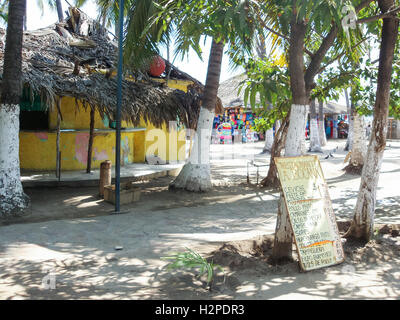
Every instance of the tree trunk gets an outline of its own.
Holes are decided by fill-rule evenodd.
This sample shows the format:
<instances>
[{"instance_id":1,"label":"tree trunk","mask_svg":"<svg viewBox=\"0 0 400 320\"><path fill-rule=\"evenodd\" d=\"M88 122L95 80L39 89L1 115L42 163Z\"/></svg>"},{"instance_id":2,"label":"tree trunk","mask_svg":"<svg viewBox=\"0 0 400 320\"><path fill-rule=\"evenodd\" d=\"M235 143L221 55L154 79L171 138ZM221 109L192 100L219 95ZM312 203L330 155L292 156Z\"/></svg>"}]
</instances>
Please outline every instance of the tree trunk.
<instances>
[{"instance_id":1,"label":"tree trunk","mask_svg":"<svg viewBox=\"0 0 400 320\"><path fill-rule=\"evenodd\" d=\"M338 139L338 116L336 115L334 115L333 118L332 136L333 139Z\"/></svg>"},{"instance_id":2,"label":"tree trunk","mask_svg":"<svg viewBox=\"0 0 400 320\"><path fill-rule=\"evenodd\" d=\"M25 5L25 11L23 19L23 30L26 31L27 31L27 8Z\"/></svg>"},{"instance_id":3,"label":"tree trunk","mask_svg":"<svg viewBox=\"0 0 400 320\"><path fill-rule=\"evenodd\" d=\"M205 89L203 95L203 101L200 113L194 142L190 156L188 160L175 180L170 184L170 188L177 188L197 192L208 191L212 188L210 169L210 154L209 156L211 138L212 126L214 117L222 63L224 43L222 41L217 43L213 40L210 53Z\"/></svg>"},{"instance_id":4,"label":"tree trunk","mask_svg":"<svg viewBox=\"0 0 400 320\"><path fill-rule=\"evenodd\" d=\"M350 151L352 149L353 139L353 119L354 121L353 114L353 108L350 102L348 92L346 88L344 91L346 100L347 110L349 117L349 122L348 135L346 143L344 150L346 151Z\"/></svg>"},{"instance_id":5,"label":"tree trunk","mask_svg":"<svg viewBox=\"0 0 400 320\"><path fill-rule=\"evenodd\" d=\"M61 162L60 151L60 147L61 127L61 116L60 109L61 111L60 102L60 98L58 98L56 104L57 102L57 123L56 142L56 176L58 179L59 182L61 177L60 169L61 165L60 160Z\"/></svg>"},{"instance_id":6,"label":"tree trunk","mask_svg":"<svg viewBox=\"0 0 400 320\"><path fill-rule=\"evenodd\" d=\"M275 125L275 134L278 132L281 126L281 121L280 120L276 120Z\"/></svg>"},{"instance_id":7,"label":"tree trunk","mask_svg":"<svg viewBox=\"0 0 400 320\"><path fill-rule=\"evenodd\" d=\"M63 11L62 7L61 0L56 0L56 5L57 11L59 22L62 22L64 19L63 15Z\"/></svg>"},{"instance_id":8,"label":"tree trunk","mask_svg":"<svg viewBox=\"0 0 400 320\"><path fill-rule=\"evenodd\" d=\"M266 57L266 48L265 39L264 35L260 34L259 33L257 38L256 36L256 50L257 54L260 59L265 59Z\"/></svg>"},{"instance_id":9,"label":"tree trunk","mask_svg":"<svg viewBox=\"0 0 400 320\"><path fill-rule=\"evenodd\" d=\"M115 18L114 28L115 36L115 41L117 41L118 43L119 35L119 19L117 15Z\"/></svg>"},{"instance_id":10,"label":"tree trunk","mask_svg":"<svg viewBox=\"0 0 400 320\"><path fill-rule=\"evenodd\" d=\"M367 150L365 128L364 121L364 117L362 116L354 109L352 114L353 122L353 140L351 152L349 165L345 168L346 172L354 174L361 174Z\"/></svg>"},{"instance_id":11,"label":"tree trunk","mask_svg":"<svg viewBox=\"0 0 400 320\"><path fill-rule=\"evenodd\" d=\"M274 131L273 127L265 131L265 144L262 153L270 153L271 151L274 140ZM266 109L271 110L273 109L273 108L272 104L269 104L268 108Z\"/></svg>"},{"instance_id":12,"label":"tree trunk","mask_svg":"<svg viewBox=\"0 0 400 320\"><path fill-rule=\"evenodd\" d=\"M289 124L285 146L285 156L298 156L304 153L305 149L305 131L307 112L307 101L308 103L304 73L304 62L303 57L304 41L307 28L307 25L301 21L297 22L297 15L293 13L291 24L291 34L289 48L289 64L290 82L292 94L292 104L290 114ZM285 209L284 200L281 194L275 232L274 245L272 255L272 260L278 262L292 259L292 232L287 211ZM295 12L295 7L292 11Z\"/></svg>"},{"instance_id":13,"label":"tree trunk","mask_svg":"<svg viewBox=\"0 0 400 320\"><path fill-rule=\"evenodd\" d=\"M102 14L100 18L101 18L101 24L103 28L106 28L107 18L108 17L104 14Z\"/></svg>"},{"instance_id":14,"label":"tree trunk","mask_svg":"<svg viewBox=\"0 0 400 320\"><path fill-rule=\"evenodd\" d=\"M265 59L266 57L266 48L264 35L260 34L256 38L256 51L259 59ZM274 135L273 128L269 128L265 133L265 144L262 153L269 153L272 151L272 147L274 142ZM268 106L268 110L272 109L272 105L271 104Z\"/></svg>"},{"instance_id":15,"label":"tree trunk","mask_svg":"<svg viewBox=\"0 0 400 320\"><path fill-rule=\"evenodd\" d=\"M19 121L21 88L22 68L22 53L23 27L24 15L26 11L26 0L14 0L9 3L9 12L4 59L0 111L0 216L20 215L29 205L29 197L24 193L20 179L19 144Z\"/></svg>"},{"instance_id":16,"label":"tree trunk","mask_svg":"<svg viewBox=\"0 0 400 320\"><path fill-rule=\"evenodd\" d=\"M265 153L269 153L272 151L272 147L274 142L274 137L273 128L269 129L265 132L265 144L262 152Z\"/></svg>"},{"instance_id":17,"label":"tree trunk","mask_svg":"<svg viewBox=\"0 0 400 320\"><path fill-rule=\"evenodd\" d=\"M373 122L372 132L362 173L359 191L353 220L349 229L346 233L344 237L352 237L369 241L373 235L374 219L377 187L386 141L388 118L392 69L392 64L394 56L394 52L398 36L399 20L394 18L383 18L381 47L380 50L376 97ZM379 0L378 4L382 13L389 11L394 5L394 0Z\"/></svg>"},{"instance_id":18,"label":"tree trunk","mask_svg":"<svg viewBox=\"0 0 400 320\"><path fill-rule=\"evenodd\" d=\"M289 123L289 114L283 120L279 128L276 132L273 145L271 151L271 155L269 168L268 173L266 178L261 181L261 185L265 187L270 187L275 188L279 187L279 180L277 174L277 170L275 162L275 157L280 157L286 141L287 132Z\"/></svg>"},{"instance_id":19,"label":"tree trunk","mask_svg":"<svg viewBox=\"0 0 400 320\"><path fill-rule=\"evenodd\" d=\"M318 120L318 125L320 140L321 147L327 145L327 141L325 129L325 125L323 109L323 102L321 101L319 101L319 113L318 117L319 121Z\"/></svg>"},{"instance_id":20,"label":"tree trunk","mask_svg":"<svg viewBox=\"0 0 400 320\"><path fill-rule=\"evenodd\" d=\"M271 257L271 262L276 263L283 263L292 260L292 256L293 234L292 229L290 224L289 215L286 209L286 205L283 197L283 193L281 191L278 207L278 211L277 222L275 232L273 251Z\"/></svg>"},{"instance_id":21,"label":"tree trunk","mask_svg":"<svg viewBox=\"0 0 400 320\"><path fill-rule=\"evenodd\" d=\"M321 147L319 134L318 125L317 115L316 111L315 100L314 98L311 102L310 109L310 145L309 152L318 152L322 153L323 152Z\"/></svg>"},{"instance_id":22,"label":"tree trunk","mask_svg":"<svg viewBox=\"0 0 400 320\"><path fill-rule=\"evenodd\" d=\"M86 171L87 173L91 173L92 161L93 148L95 123L95 109L93 108L91 108L90 115L90 128L89 135L88 148L87 167Z\"/></svg>"}]
</instances>

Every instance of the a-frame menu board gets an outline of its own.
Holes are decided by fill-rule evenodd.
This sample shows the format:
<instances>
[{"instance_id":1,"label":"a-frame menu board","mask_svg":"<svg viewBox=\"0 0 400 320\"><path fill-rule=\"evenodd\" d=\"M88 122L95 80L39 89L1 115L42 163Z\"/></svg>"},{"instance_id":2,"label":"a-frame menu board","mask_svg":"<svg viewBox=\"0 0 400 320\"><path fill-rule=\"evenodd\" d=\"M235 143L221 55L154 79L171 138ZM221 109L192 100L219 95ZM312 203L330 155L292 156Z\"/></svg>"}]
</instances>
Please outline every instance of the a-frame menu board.
<instances>
[{"instance_id":1,"label":"a-frame menu board","mask_svg":"<svg viewBox=\"0 0 400 320\"><path fill-rule=\"evenodd\" d=\"M274 158L277 168L287 211L288 212L299 256L301 268L306 271L337 264L344 261L344 253L341 240L326 183L319 160L317 156L301 156L297 157L286 157Z\"/></svg>"}]
</instances>

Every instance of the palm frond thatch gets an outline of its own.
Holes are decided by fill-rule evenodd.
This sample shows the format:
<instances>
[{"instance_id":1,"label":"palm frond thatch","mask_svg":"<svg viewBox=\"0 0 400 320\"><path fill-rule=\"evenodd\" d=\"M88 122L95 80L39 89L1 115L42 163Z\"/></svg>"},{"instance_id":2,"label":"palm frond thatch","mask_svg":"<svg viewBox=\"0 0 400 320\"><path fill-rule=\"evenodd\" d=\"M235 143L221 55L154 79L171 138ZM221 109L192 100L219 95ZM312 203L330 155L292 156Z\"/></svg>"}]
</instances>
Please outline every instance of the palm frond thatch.
<instances>
[{"instance_id":1,"label":"palm frond thatch","mask_svg":"<svg viewBox=\"0 0 400 320\"><path fill-rule=\"evenodd\" d=\"M23 84L30 88L32 96L37 93L48 108L54 108L59 97L70 96L81 102L84 106L96 109L102 116L106 115L113 120L116 108L116 92L117 86L115 77L109 76L116 67L117 45L107 37L106 30L97 23L75 8L70 8L70 16L64 21L39 30L24 32L22 78ZM164 123L178 119L188 127L195 128L201 103L202 85L198 82L194 82L187 93L169 88L164 84L147 79L146 81L134 81L124 79L123 86L122 118L137 126L142 119L159 127ZM6 30L0 28L0 74L3 68Z\"/></svg>"}]
</instances>

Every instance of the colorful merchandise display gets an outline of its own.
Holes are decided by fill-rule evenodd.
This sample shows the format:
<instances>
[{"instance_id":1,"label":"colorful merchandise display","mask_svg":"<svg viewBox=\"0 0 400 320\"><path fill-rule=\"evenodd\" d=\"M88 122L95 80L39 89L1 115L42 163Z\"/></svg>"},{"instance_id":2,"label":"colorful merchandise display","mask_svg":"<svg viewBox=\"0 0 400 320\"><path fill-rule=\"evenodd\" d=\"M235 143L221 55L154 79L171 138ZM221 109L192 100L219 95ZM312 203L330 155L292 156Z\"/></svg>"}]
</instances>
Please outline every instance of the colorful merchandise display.
<instances>
[{"instance_id":1,"label":"colorful merchandise display","mask_svg":"<svg viewBox=\"0 0 400 320\"><path fill-rule=\"evenodd\" d=\"M227 144L236 143L242 143L259 141L260 138L258 134L251 129L254 127L254 120L256 117L250 112L246 112L243 108L227 109L224 115L218 115L214 118L213 127L213 135L212 142L215 143Z\"/></svg>"},{"instance_id":2,"label":"colorful merchandise display","mask_svg":"<svg viewBox=\"0 0 400 320\"><path fill-rule=\"evenodd\" d=\"M218 131L220 134L220 143L223 144L232 144L232 126L230 123L226 122L224 122L218 127Z\"/></svg>"}]
</instances>

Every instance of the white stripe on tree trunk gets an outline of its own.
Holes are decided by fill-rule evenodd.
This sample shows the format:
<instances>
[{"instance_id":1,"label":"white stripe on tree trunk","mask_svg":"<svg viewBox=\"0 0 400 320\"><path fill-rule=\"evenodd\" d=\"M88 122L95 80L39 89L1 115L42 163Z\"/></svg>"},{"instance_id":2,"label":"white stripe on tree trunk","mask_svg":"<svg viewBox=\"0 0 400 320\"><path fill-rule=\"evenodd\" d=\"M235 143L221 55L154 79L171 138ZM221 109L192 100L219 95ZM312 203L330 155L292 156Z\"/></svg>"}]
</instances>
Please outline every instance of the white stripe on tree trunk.
<instances>
[{"instance_id":1,"label":"white stripe on tree trunk","mask_svg":"<svg viewBox=\"0 0 400 320\"><path fill-rule=\"evenodd\" d=\"M196 132L193 145L190 156L188 160L175 180L171 183L170 187L184 189L191 191L206 191L210 190L212 186L211 182L210 161L210 147L212 127L215 113L205 108L201 108Z\"/></svg>"},{"instance_id":2,"label":"white stripe on tree trunk","mask_svg":"<svg viewBox=\"0 0 400 320\"><path fill-rule=\"evenodd\" d=\"M20 179L19 143L19 105L1 105L0 108L0 215L4 216L13 215L17 215L29 206L29 199L24 193Z\"/></svg>"}]
</instances>

